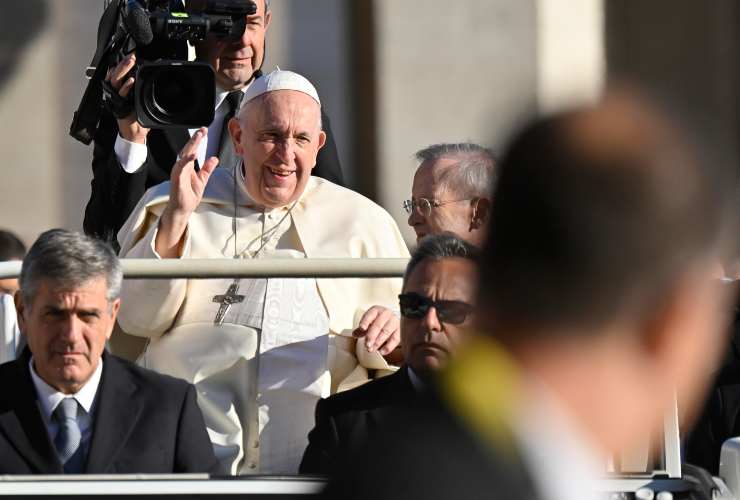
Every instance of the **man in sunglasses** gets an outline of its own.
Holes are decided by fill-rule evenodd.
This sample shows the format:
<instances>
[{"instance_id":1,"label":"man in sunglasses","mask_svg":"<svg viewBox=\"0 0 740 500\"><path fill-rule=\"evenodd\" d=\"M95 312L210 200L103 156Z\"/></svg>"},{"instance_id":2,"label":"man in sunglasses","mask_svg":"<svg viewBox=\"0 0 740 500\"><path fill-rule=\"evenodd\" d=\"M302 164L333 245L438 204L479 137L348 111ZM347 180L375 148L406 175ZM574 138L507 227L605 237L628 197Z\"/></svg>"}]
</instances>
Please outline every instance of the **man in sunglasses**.
<instances>
[{"instance_id":1,"label":"man in sunglasses","mask_svg":"<svg viewBox=\"0 0 740 500\"><path fill-rule=\"evenodd\" d=\"M465 340L467 328L471 322L476 284L476 248L450 233L424 238L408 265L404 278L403 292L399 297L401 316L401 343L406 364L393 374L319 401L316 408L316 426L309 434L309 442L300 467L302 473L331 473L344 458L349 457L364 444L373 431L382 425L383 416L396 405L412 400L425 390L429 377L446 365L449 358Z\"/></svg>"},{"instance_id":2,"label":"man in sunglasses","mask_svg":"<svg viewBox=\"0 0 740 500\"><path fill-rule=\"evenodd\" d=\"M457 144L438 144L430 146L417 152L416 157L420 164L414 176L411 199L404 202L404 208L409 215L408 224L414 229L418 242L427 235L450 232L476 246L480 246L485 236L485 229L491 202L491 192L495 171L495 161L492 151L474 143L459 143Z\"/></svg>"}]
</instances>

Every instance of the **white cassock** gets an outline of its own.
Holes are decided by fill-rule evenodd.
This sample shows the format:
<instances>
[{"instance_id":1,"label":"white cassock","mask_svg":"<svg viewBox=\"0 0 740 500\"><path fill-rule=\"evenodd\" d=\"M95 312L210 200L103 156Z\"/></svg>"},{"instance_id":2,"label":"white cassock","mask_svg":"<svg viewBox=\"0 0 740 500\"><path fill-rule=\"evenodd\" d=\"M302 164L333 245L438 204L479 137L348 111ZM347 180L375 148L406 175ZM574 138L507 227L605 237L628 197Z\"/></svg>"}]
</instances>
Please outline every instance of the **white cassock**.
<instances>
[{"instance_id":1,"label":"white cassock","mask_svg":"<svg viewBox=\"0 0 740 500\"><path fill-rule=\"evenodd\" d=\"M242 301L225 308L219 301L234 280L124 280L119 324L127 333L151 339L139 362L148 368L194 382L214 450L230 473L295 474L313 424L316 400L366 381L369 369L386 373L392 370L378 353L370 353L350 335L361 314L372 305L382 305L395 310L402 280L386 278L382 279L241 279L238 291ZM296 205L264 211L253 205L240 180L235 194L230 170L218 169L211 175L203 200L191 217L181 258L233 258L235 252L242 258L250 258L261 247L259 258L315 258L328 257L381 258L408 257L408 251L396 224L386 211L361 195L313 176ZM136 258L159 258L154 249L159 216L167 204L169 182L149 189L119 234L122 256ZM225 311L222 324L214 324L219 310ZM235 196L238 207L234 218Z\"/></svg>"},{"instance_id":2,"label":"white cassock","mask_svg":"<svg viewBox=\"0 0 740 500\"><path fill-rule=\"evenodd\" d=\"M12 295L1 293L0 298L0 334L0 363L3 363L14 360L20 355L22 345L21 334L18 325L16 312Z\"/></svg>"}]
</instances>

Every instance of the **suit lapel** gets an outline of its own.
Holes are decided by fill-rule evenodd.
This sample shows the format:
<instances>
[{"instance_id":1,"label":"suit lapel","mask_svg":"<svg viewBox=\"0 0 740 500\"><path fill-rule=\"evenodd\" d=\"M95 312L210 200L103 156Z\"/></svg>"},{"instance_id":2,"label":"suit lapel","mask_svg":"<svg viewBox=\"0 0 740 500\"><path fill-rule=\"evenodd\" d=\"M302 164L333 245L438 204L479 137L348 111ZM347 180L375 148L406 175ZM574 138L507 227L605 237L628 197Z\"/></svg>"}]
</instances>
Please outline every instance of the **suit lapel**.
<instances>
[{"instance_id":1,"label":"suit lapel","mask_svg":"<svg viewBox=\"0 0 740 500\"><path fill-rule=\"evenodd\" d=\"M401 402L410 400L418 395L413 385L412 385L407 365L404 365L394 373L387 376L390 382L387 393L394 402Z\"/></svg>"},{"instance_id":2,"label":"suit lapel","mask_svg":"<svg viewBox=\"0 0 740 500\"><path fill-rule=\"evenodd\" d=\"M394 373L387 376L389 384L384 391L387 403L379 405L378 407L369 411L366 417L370 426L381 426L383 420L397 413L397 406L400 404L408 404L418 397L417 393L411 382L408 372L408 367L405 365Z\"/></svg>"},{"instance_id":3,"label":"suit lapel","mask_svg":"<svg viewBox=\"0 0 740 500\"><path fill-rule=\"evenodd\" d=\"M189 131L184 128L164 128L166 129L161 129L168 143L177 156L190 138Z\"/></svg>"},{"instance_id":4,"label":"suit lapel","mask_svg":"<svg viewBox=\"0 0 740 500\"><path fill-rule=\"evenodd\" d=\"M132 431L136 424L141 412L141 402L135 395L137 388L128 375L115 358L108 355L104 355L103 373L96 397L96 405L93 431L90 448L88 455L86 473L106 473L118 453L128 440Z\"/></svg>"},{"instance_id":5,"label":"suit lapel","mask_svg":"<svg viewBox=\"0 0 740 500\"><path fill-rule=\"evenodd\" d=\"M62 473L62 468L50 440L38 406L35 388L32 383L28 366L30 358L30 353L27 349L22 356L14 362L13 368L16 373L10 379L14 381L7 389L9 393L9 406L0 412L0 432L5 435L22 457L26 460L40 473Z\"/></svg>"}]
</instances>

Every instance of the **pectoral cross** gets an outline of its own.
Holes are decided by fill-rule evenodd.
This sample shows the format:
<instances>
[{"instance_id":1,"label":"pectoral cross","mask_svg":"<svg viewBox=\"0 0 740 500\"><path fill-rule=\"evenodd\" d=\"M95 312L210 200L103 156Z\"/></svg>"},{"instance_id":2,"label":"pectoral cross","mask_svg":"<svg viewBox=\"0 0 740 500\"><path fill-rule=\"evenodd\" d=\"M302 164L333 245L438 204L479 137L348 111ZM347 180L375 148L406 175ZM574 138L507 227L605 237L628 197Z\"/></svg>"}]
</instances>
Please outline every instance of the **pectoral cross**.
<instances>
[{"instance_id":1,"label":"pectoral cross","mask_svg":"<svg viewBox=\"0 0 740 500\"><path fill-rule=\"evenodd\" d=\"M239 287L239 280L235 280L229 287L225 295L217 295L212 298L212 301L221 304L214 320L214 325L221 325L231 305L242 302L246 296L237 294Z\"/></svg>"}]
</instances>

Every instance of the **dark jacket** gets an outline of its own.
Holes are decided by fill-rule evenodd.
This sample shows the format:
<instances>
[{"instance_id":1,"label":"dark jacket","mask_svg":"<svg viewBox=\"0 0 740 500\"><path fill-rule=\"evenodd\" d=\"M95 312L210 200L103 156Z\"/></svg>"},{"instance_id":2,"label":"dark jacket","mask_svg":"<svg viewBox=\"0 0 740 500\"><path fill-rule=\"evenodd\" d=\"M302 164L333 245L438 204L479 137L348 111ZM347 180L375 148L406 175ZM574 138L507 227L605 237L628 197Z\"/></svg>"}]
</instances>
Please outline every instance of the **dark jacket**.
<instances>
[{"instance_id":1,"label":"dark jacket","mask_svg":"<svg viewBox=\"0 0 740 500\"><path fill-rule=\"evenodd\" d=\"M433 389L411 401L394 407L393 412L383 417L383 429L378 429L364 446L342 462L323 493L324 499L361 500L404 500L415 498L430 500L439 499L471 500L476 499L534 500L538 498L531 479L514 448L493 448L477 436L449 409Z\"/></svg>"},{"instance_id":2,"label":"dark jacket","mask_svg":"<svg viewBox=\"0 0 740 500\"><path fill-rule=\"evenodd\" d=\"M197 405L195 388L182 380L152 372L109 354L104 354L102 375L95 399L93 430L87 458L86 473L157 473L218 472L218 464L208 437L202 415ZM28 366L30 353L27 349L19 359L0 365L0 474L54 474L64 472L47 433L38 404L37 397Z\"/></svg>"},{"instance_id":3,"label":"dark jacket","mask_svg":"<svg viewBox=\"0 0 740 500\"><path fill-rule=\"evenodd\" d=\"M397 405L417 397L409 377L407 368L405 367L388 376L374 380L354 389L340 393L319 401L316 407L316 426L308 435L309 443L299 468L300 473L330 474L345 457L351 456L364 446L370 434L382 426L383 419Z\"/></svg>"},{"instance_id":4,"label":"dark jacket","mask_svg":"<svg viewBox=\"0 0 740 500\"><path fill-rule=\"evenodd\" d=\"M138 171L132 174L125 172L118 161L113 148L118 132L117 122L109 112L103 112L98 130L95 137L92 167L91 195L86 207L83 225L85 233L112 242L117 249L116 238L117 233L147 189L170 179L170 173L178 154L190 137L187 129L153 129L148 133L147 142L148 154L145 162ZM344 185L340 164L328 117L322 112L323 128L327 135L326 143L319 153L312 175L320 176L338 185Z\"/></svg>"},{"instance_id":5,"label":"dark jacket","mask_svg":"<svg viewBox=\"0 0 740 500\"><path fill-rule=\"evenodd\" d=\"M732 333L726 352L724 363L719 371L700 416L695 426L688 435L685 445L685 461L706 469L714 475L718 474L719 463L722 444L729 438L740 436L740 312L736 310Z\"/></svg>"}]
</instances>

